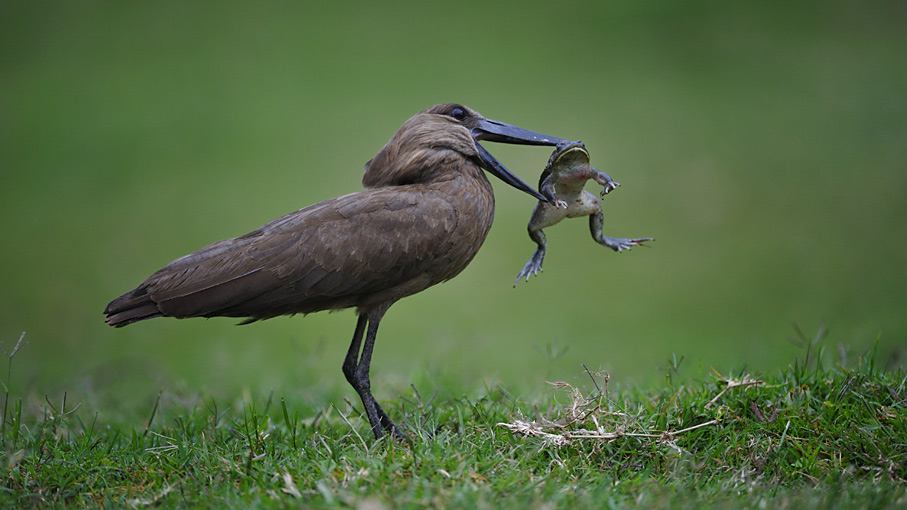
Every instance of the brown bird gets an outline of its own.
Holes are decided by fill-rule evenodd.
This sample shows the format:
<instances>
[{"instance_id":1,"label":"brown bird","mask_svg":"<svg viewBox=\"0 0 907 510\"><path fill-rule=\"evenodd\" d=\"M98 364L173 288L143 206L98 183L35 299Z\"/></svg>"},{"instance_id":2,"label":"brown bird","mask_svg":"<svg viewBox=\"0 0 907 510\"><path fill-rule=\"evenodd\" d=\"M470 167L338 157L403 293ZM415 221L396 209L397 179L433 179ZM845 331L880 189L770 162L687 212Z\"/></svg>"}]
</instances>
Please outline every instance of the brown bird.
<instances>
[{"instance_id":1,"label":"brown bird","mask_svg":"<svg viewBox=\"0 0 907 510\"><path fill-rule=\"evenodd\" d=\"M366 166L362 183L368 189L324 201L283 216L244 236L220 241L171 262L132 290L109 303L105 309L106 323L116 328L154 317L245 317L244 324L281 315L356 307L359 321L341 369L360 397L376 439L388 431L399 437L400 431L370 393L369 368L378 326L387 309L396 301L456 276L470 263L484 241L491 226L494 212L493 189L481 168L541 201L546 199L504 167L477 142L481 140L531 145L555 145L563 140L488 119L460 104L435 105L410 118Z\"/></svg>"}]
</instances>

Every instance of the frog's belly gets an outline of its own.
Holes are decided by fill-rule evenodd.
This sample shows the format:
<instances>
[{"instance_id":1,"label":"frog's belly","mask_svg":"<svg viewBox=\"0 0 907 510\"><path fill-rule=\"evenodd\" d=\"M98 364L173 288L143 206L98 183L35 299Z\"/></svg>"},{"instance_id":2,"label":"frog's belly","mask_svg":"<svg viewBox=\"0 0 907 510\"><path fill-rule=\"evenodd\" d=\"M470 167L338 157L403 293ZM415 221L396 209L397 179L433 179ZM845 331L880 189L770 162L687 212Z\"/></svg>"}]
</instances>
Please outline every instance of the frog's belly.
<instances>
[{"instance_id":1,"label":"frog's belly","mask_svg":"<svg viewBox=\"0 0 907 510\"><path fill-rule=\"evenodd\" d=\"M568 203L565 216L569 218L588 216L600 211L600 202L597 197L586 191L582 192L570 200L563 198L561 199Z\"/></svg>"},{"instance_id":2,"label":"frog's belly","mask_svg":"<svg viewBox=\"0 0 907 510\"><path fill-rule=\"evenodd\" d=\"M575 196L559 196L558 198L568 203L567 208L559 208L547 202L541 202L537 205L531 220L530 225L530 230L540 230L553 225L559 222L565 218L571 218L591 215L600 211L600 203L597 197L584 191L580 194Z\"/></svg>"}]
</instances>

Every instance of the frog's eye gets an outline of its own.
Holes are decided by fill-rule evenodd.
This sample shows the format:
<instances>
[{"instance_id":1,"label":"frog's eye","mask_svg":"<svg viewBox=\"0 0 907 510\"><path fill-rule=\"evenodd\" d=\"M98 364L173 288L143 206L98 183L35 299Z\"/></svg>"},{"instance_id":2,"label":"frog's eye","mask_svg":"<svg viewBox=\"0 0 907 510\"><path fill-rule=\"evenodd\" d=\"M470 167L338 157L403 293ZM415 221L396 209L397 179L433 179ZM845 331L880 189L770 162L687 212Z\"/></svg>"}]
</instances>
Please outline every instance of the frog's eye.
<instances>
[{"instance_id":1,"label":"frog's eye","mask_svg":"<svg viewBox=\"0 0 907 510\"><path fill-rule=\"evenodd\" d=\"M464 108L457 106L450 111L449 115L454 118L460 121L466 119L467 113Z\"/></svg>"}]
</instances>

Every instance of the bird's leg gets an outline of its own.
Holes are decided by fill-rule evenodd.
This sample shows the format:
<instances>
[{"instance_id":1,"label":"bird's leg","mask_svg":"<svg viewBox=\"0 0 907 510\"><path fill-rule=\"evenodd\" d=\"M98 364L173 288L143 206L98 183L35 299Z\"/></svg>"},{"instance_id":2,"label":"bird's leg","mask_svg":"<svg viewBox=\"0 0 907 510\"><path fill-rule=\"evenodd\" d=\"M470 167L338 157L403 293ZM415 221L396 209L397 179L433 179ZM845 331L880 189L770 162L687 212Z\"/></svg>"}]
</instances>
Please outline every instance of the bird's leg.
<instances>
[{"instance_id":1,"label":"bird's leg","mask_svg":"<svg viewBox=\"0 0 907 510\"><path fill-rule=\"evenodd\" d=\"M610 192L620 186L620 184L616 182L607 174L595 168L591 168L591 178L604 187L601 193L602 197Z\"/></svg>"},{"instance_id":2,"label":"bird's leg","mask_svg":"<svg viewBox=\"0 0 907 510\"><path fill-rule=\"evenodd\" d=\"M383 311L371 317L364 313L359 316L355 332L346 357L343 364L343 371L348 381L360 397L374 434L376 438L380 438L387 432L392 432L395 437L402 438L402 434L386 413L376 401L370 391L369 368L377 330ZM360 342L365 332L365 343ZM360 356L360 345L362 345L362 351Z\"/></svg>"},{"instance_id":3,"label":"bird's leg","mask_svg":"<svg viewBox=\"0 0 907 510\"><path fill-rule=\"evenodd\" d=\"M364 313L358 316L356 328L349 348L342 367L343 372L348 382L355 388L356 384L354 379L357 366L362 337L368 322L367 316Z\"/></svg>"},{"instance_id":4,"label":"bird's leg","mask_svg":"<svg viewBox=\"0 0 907 510\"><path fill-rule=\"evenodd\" d=\"M536 275L542 270L542 266L546 253L546 237L541 229L535 230L530 226L529 231L530 238L537 243L537 248L533 255L518 275L514 284L514 288L524 276L528 282L529 275Z\"/></svg>"},{"instance_id":5,"label":"bird's leg","mask_svg":"<svg viewBox=\"0 0 907 510\"><path fill-rule=\"evenodd\" d=\"M365 340L357 369L357 376L359 380L364 381L366 391L375 409L376 414L383 432L390 432L397 438L402 439L403 435L397 427L371 394L369 377L370 365L373 349L377 331L383 311L377 318L370 318ZM375 425L373 421L372 426L375 431ZM377 433L376 438L381 437Z\"/></svg>"},{"instance_id":6,"label":"bird's leg","mask_svg":"<svg viewBox=\"0 0 907 510\"><path fill-rule=\"evenodd\" d=\"M634 239L620 238L614 238L602 235L603 217L603 213L599 211L590 215L590 229L593 239L597 242L617 252L619 252L625 249L628 250L634 245L639 246L645 242L655 240L652 238L638 238Z\"/></svg>"}]
</instances>

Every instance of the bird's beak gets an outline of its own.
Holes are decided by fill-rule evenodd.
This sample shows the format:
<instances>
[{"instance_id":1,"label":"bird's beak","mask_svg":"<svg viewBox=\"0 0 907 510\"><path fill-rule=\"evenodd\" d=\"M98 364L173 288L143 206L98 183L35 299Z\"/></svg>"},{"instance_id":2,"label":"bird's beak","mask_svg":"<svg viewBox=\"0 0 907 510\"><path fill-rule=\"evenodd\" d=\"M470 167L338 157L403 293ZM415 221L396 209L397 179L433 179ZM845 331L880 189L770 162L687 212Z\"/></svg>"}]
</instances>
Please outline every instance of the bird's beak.
<instances>
[{"instance_id":1,"label":"bird's beak","mask_svg":"<svg viewBox=\"0 0 907 510\"><path fill-rule=\"evenodd\" d=\"M482 119L477 126L472 129L473 138L478 141L482 140L513 144L532 145L542 145L555 146L561 142L568 142L568 140L538 133L501 122L489 119Z\"/></svg>"},{"instance_id":2,"label":"bird's beak","mask_svg":"<svg viewBox=\"0 0 907 510\"><path fill-rule=\"evenodd\" d=\"M538 133L504 123L488 119L482 119L478 125L470 130L476 143L482 168L491 173L506 183L542 201L547 201L543 195L520 179L489 153L489 152L477 142L483 140L504 143L530 145L542 145L555 146L559 143L567 140Z\"/></svg>"}]
</instances>

